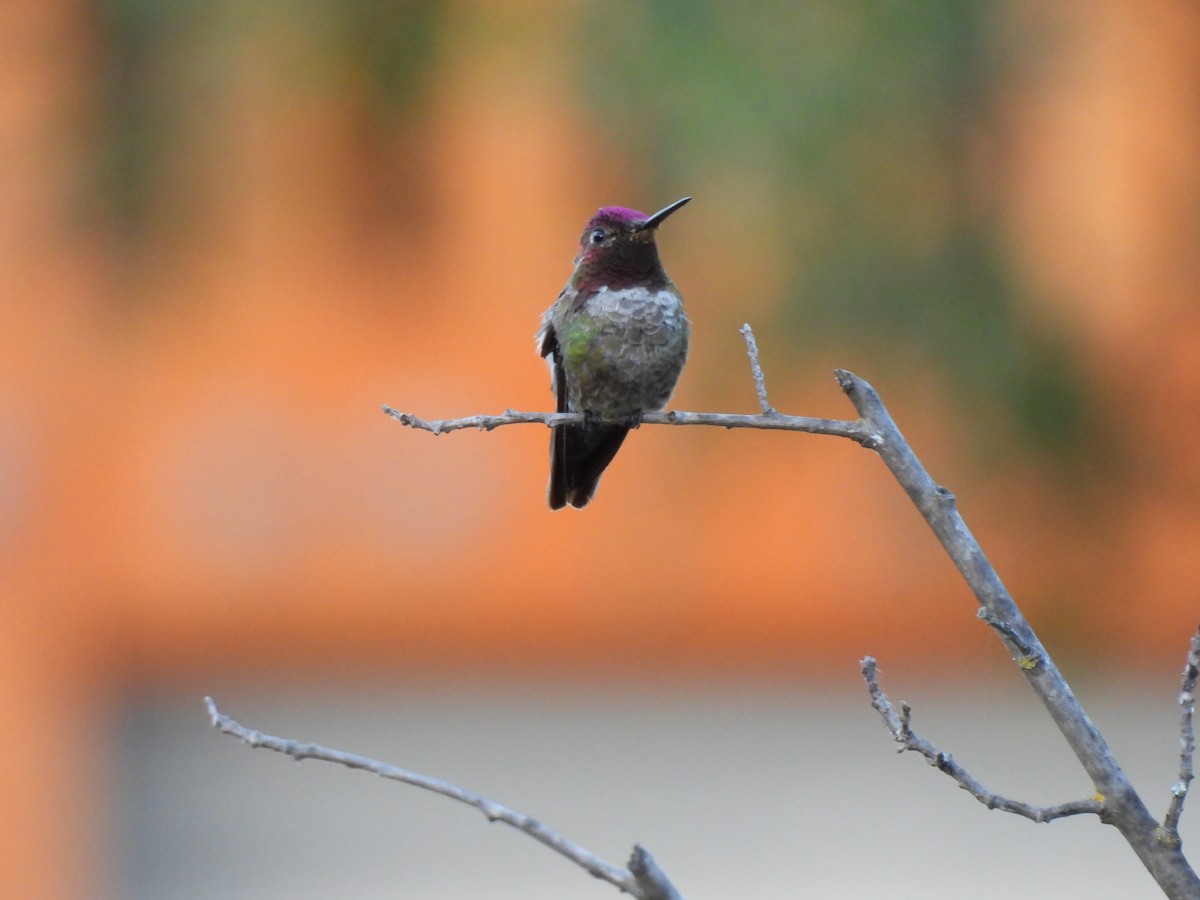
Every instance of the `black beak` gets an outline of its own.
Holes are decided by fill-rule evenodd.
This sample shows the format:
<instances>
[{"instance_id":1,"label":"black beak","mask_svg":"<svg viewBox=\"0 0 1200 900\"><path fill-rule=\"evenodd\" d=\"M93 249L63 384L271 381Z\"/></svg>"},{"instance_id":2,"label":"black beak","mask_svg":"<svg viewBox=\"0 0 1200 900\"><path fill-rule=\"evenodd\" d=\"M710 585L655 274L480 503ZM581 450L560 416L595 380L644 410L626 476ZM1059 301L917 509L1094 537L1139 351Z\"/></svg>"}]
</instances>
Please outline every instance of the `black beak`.
<instances>
[{"instance_id":1,"label":"black beak","mask_svg":"<svg viewBox=\"0 0 1200 900\"><path fill-rule=\"evenodd\" d=\"M634 230L640 232L654 229L659 225L671 214L689 202L693 198L689 197L683 197L655 213L642 222L637 224Z\"/></svg>"}]
</instances>

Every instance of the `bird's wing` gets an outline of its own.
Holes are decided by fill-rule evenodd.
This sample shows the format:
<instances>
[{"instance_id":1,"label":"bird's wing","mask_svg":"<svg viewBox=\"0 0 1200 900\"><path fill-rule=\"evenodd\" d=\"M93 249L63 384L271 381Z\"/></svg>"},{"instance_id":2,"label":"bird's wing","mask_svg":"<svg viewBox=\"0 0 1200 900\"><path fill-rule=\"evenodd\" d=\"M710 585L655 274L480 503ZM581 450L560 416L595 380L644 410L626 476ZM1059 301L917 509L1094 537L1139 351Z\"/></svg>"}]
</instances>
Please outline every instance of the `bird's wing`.
<instances>
[{"instance_id":1,"label":"bird's wing","mask_svg":"<svg viewBox=\"0 0 1200 900\"><path fill-rule=\"evenodd\" d=\"M556 330L552 321L551 314L553 307L544 314L536 339L539 355L546 358L552 372L552 386L556 399L556 411L560 413L567 412L567 398L566 373Z\"/></svg>"},{"instance_id":2,"label":"bird's wing","mask_svg":"<svg viewBox=\"0 0 1200 900\"><path fill-rule=\"evenodd\" d=\"M567 480L567 427L559 426L552 429L550 447L550 478L548 488L548 501L551 509L558 509L566 505L569 486ZM556 332L547 313L538 336L540 354L548 360L552 373L552 388L556 398L556 412L567 412L568 394L565 368Z\"/></svg>"}]
</instances>

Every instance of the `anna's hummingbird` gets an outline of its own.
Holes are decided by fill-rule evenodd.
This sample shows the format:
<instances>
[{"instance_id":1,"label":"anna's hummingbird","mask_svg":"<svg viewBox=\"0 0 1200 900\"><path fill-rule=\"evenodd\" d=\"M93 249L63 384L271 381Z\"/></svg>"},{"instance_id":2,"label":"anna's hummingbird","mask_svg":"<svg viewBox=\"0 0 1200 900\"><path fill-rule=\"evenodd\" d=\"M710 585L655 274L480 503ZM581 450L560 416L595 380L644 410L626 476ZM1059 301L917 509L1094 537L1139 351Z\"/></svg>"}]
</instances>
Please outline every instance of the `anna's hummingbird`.
<instances>
[{"instance_id":1,"label":"anna's hummingbird","mask_svg":"<svg viewBox=\"0 0 1200 900\"><path fill-rule=\"evenodd\" d=\"M680 294L663 269L655 242L655 230L668 216L692 199L686 196L650 216L622 207L604 207L591 217L583 231L573 273L554 304L544 313L537 339L540 354L549 360L558 412L583 412L596 419L632 418L664 408L675 386L687 356L690 329ZM581 509L591 500L599 479L625 439L630 426L590 422L554 427L551 438L551 469L547 496L552 510L568 504Z\"/></svg>"}]
</instances>

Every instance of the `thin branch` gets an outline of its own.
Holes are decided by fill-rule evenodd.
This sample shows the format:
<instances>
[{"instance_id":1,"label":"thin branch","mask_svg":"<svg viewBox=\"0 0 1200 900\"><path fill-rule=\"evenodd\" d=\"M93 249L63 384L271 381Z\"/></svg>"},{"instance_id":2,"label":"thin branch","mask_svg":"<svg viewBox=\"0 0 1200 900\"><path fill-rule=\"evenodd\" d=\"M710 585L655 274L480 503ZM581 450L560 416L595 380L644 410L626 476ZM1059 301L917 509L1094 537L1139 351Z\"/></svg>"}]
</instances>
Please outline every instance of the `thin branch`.
<instances>
[{"instance_id":1,"label":"thin branch","mask_svg":"<svg viewBox=\"0 0 1200 900\"><path fill-rule=\"evenodd\" d=\"M1159 826L1121 768L1102 735L1093 724L1007 590L958 511L953 493L934 482L898 429L871 384L844 369L834 371L840 386L860 415L856 422L779 415L770 408L753 335L747 327L743 331L762 414L755 416L670 412L644 414L636 424L704 425L807 432L848 438L877 453L923 516L975 596L982 610L980 615L1000 637L1086 771L1103 801L1101 809L1067 804L1060 815L1099 811L1103 822L1116 826L1168 898L1200 899L1200 880L1180 850L1177 833ZM535 423L554 425L585 421L583 416L508 412L503 416L475 416L464 419L428 421L384 407L385 411L405 425L438 433L469 427L488 429L508 424ZM1191 751L1186 747L1180 773L1191 776ZM948 757L940 756L939 768L952 764ZM1187 783L1182 777L1176 787L1186 793ZM1190 711L1184 735L1190 734Z\"/></svg>"},{"instance_id":2,"label":"thin branch","mask_svg":"<svg viewBox=\"0 0 1200 900\"><path fill-rule=\"evenodd\" d=\"M703 413L679 411L645 412L636 421L629 419L611 420L613 424L667 425L684 426L709 426L729 429L740 428L801 432L827 435L849 439L864 445L870 444L871 436L858 421L782 415L777 413L743 414ZM567 424L582 424L587 420L583 413L549 413L506 410L502 415L477 415L454 419L426 420L383 404L382 411L405 426L437 435L464 429L492 430L501 426L524 424L541 424L549 427ZM595 423L610 421L592 418Z\"/></svg>"},{"instance_id":3,"label":"thin branch","mask_svg":"<svg viewBox=\"0 0 1200 900\"><path fill-rule=\"evenodd\" d=\"M629 869L622 869L603 860L534 819L450 782L400 768L366 757L320 746L272 736L246 728L219 711L211 697L205 697L205 703L213 726L222 732L235 737L254 748L266 748L286 755L296 760L315 759L369 772L381 777L425 789L476 808L492 822L502 822L528 835L576 864L594 876L641 900L683 900L649 853L639 846L635 846Z\"/></svg>"},{"instance_id":4,"label":"thin branch","mask_svg":"<svg viewBox=\"0 0 1200 900\"><path fill-rule=\"evenodd\" d=\"M954 779L958 785L989 809L996 809L1025 817L1036 822L1047 822L1064 817L1087 814L1100 815L1104 809L1103 802L1092 798L1068 802L1049 807L1039 807L1004 797L988 790L949 755L916 734L911 728L911 708L907 702L901 701L899 714L894 708L886 693L879 687L876 660L868 655L861 662L861 671L871 698L871 704L878 712L897 743L901 745L900 751L914 751L924 757L928 763Z\"/></svg>"},{"instance_id":5,"label":"thin branch","mask_svg":"<svg viewBox=\"0 0 1200 900\"><path fill-rule=\"evenodd\" d=\"M1034 649L1027 644L1014 627L1002 621L986 607L980 607L976 616L997 631L1002 638L1014 652L1014 659L1022 669L1031 669L1036 667L1040 661Z\"/></svg>"},{"instance_id":6,"label":"thin branch","mask_svg":"<svg viewBox=\"0 0 1200 900\"><path fill-rule=\"evenodd\" d=\"M746 344L751 371L761 412L765 415L770 416L776 415L776 410L769 404L763 371L760 364L758 347L750 325L746 323L741 327L740 331Z\"/></svg>"},{"instance_id":7,"label":"thin branch","mask_svg":"<svg viewBox=\"0 0 1200 900\"><path fill-rule=\"evenodd\" d=\"M683 900L682 896L670 881L649 852L639 845L635 845L628 863L628 868L644 891L645 900Z\"/></svg>"},{"instance_id":8,"label":"thin branch","mask_svg":"<svg viewBox=\"0 0 1200 900\"><path fill-rule=\"evenodd\" d=\"M911 449L872 386L846 370L836 370L837 379L873 440L867 445L879 455L933 531L986 613L985 617L1013 654L1022 672L1091 779L1098 795L1104 798L1102 821L1116 827L1166 895L1174 900L1200 899L1200 879L1169 834L1162 830L1123 771L1101 733L1091 721L999 577L957 509L953 494L935 483Z\"/></svg>"},{"instance_id":9,"label":"thin branch","mask_svg":"<svg viewBox=\"0 0 1200 900\"><path fill-rule=\"evenodd\" d=\"M1171 789L1172 797L1161 829L1161 838L1175 843L1179 842L1178 827L1183 808L1194 774L1195 735L1194 720L1197 681L1200 676L1200 628L1192 638L1181 679L1181 691L1177 700L1182 708L1180 729L1181 742L1179 778Z\"/></svg>"}]
</instances>

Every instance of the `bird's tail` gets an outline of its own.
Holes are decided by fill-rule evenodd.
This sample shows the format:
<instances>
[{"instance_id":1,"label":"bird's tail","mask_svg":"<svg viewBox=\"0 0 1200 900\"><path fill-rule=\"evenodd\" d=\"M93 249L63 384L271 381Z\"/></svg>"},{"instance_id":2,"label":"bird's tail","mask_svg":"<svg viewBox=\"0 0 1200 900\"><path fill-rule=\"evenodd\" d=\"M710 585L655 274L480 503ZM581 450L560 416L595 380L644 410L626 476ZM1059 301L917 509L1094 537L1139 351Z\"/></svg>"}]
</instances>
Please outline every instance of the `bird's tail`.
<instances>
[{"instance_id":1,"label":"bird's tail","mask_svg":"<svg viewBox=\"0 0 1200 900\"><path fill-rule=\"evenodd\" d=\"M556 510L568 505L582 509L593 497L600 477L619 449L630 429L622 425L582 425L556 426L552 431L551 444L551 469L548 494L550 508Z\"/></svg>"}]
</instances>

